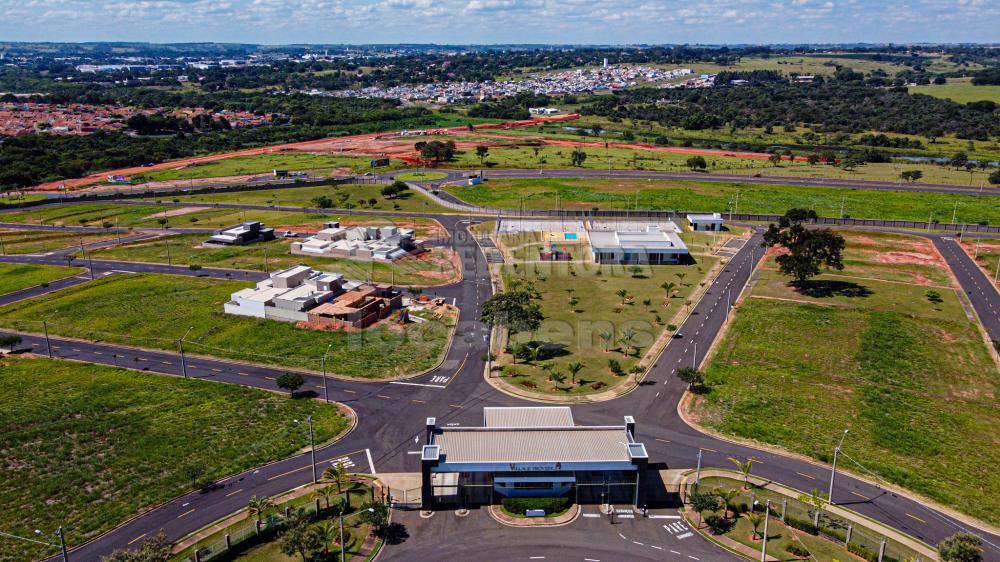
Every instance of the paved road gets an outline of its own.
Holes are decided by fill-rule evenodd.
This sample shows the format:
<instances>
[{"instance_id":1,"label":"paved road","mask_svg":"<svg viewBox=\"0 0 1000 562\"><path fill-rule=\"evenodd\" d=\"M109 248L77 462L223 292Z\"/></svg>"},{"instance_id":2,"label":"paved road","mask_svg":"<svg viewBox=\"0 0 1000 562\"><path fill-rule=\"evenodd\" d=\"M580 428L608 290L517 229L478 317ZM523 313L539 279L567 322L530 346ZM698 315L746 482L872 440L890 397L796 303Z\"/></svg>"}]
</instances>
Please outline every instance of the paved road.
<instances>
[{"instance_id":1,"label":"paved road","mask_svg":"<svg viewBox=\"0 0 1000 562\"><path fill-rule=\"evenodd\" d=\"M953 237L937 235L930 236L938 250L942 254L964 290L988 334L993 341L1000 341L1000 293L993 282L961 247Z\"/></svg>"},{"instance_id":2,"label":"paved road","mask_svg":"<svg viewBox=\"0 0 1000 562\"><path fill-rule=\"evenodd\" d=\"M480 305L492 292L485 260L456 216L440 216L462 261L465 278L460 284L434 289L436 294L455 299L462 307L455 340L439 370L410 380L375 384L328 379L330 398L356 409L360 424L347 438L318 452L318 460L325 464L345 456L362 472L415 472L419 463L407 452L419 449L423 418L434 415L441 423L480 424L483 406L517 405L525 402L497 392L482 379L483 364L479 357L486 350L487 328L477 321ZM703 466L730 467L727 456L756 457L755 473L802 490L825 486L829 473L827 468L715 439L691 429L677 416L676 405L684 386L672 374L677 366L695 363L703 357L726 316L731 290L733 301L751 275L753 263L761 258L758 234L731 260L679 331L684 335L671 341L642 387L613 402L573 406L579 423L620 423L623 415L634 415L638 421L637 438L646 443L652 460L673 468L694 467L699 449L703 454ZM224 488L206 494L194 493L178 498L76 550L77 557L90 560L163 529L174 539L245 506L250 494L273 494L311 481L308 456L301 455L230 477L222 482ZM932 543L965 526L917 502L848 476L839 476L834 501L849 503L853 509ZM54 356L119 366L124 361L145 370L178 376L183 370L175 353L134 350L119 346L51 338ZM186 363L189 375L216 381L272 389L283 370L247 366L189 355ZM95 269L151 270L160 273L196 274L182 267L95 261ZM988 536L987 559L1000 560L999 538ZM324 392L321 378L309 375L307 389ZM43 351L44 337L27 336L24 343ZM512 555L529 552L536 544L509 548ZM7 256L6 261L56 259ZM407 542L386 551L407 553ZM584 546L599 548L603 539L595 538ZM203 270L199 274L224 275L221 271Z\"/></svg>"}]
</instances>

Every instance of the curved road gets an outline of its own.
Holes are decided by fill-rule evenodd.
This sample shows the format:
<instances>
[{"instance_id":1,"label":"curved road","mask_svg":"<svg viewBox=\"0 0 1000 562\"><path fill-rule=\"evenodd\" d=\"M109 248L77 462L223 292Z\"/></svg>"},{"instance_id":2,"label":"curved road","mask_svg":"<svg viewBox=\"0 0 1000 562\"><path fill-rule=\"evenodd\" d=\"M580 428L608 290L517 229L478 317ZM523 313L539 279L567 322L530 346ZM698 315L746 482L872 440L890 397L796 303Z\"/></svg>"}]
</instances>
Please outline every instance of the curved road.
<instances>
[{"instance_id":1,"label":"curved road","mask_svg":"<svg viewBox=\"0 0 1000 562\"><path fill-rule=\"evenodd\" d=\"M317 450L321 470L337 459L347 459L358 472L416 472L420 463L406 452L419 449L425 417L437 417L439 425L456 422L475 426L481 422L482 407L524 404L522 400L497 392L483 379L484 365L479 356L486 351L488 328L478 321L480 305L492 292L486 263L474 239L466 231L460 217L440 214L437 218L451 234L451 244L461 258L465 278L459 284L430 290L437 295L456 299L462 309L454 342L440 368L415 379L390 383L369 383L328 379L327 388L331 399L348 405L358 413L358 427L339 442ZM671 341L641 386L626 396L610 402L574 405L574 416L581 424L618 424L624 414L637 418L637 439L646 444L652 462L675 468L694 467L699 449L703 454L703 466L729 467L728 456L759 458L754 473L801 490L826 487L830 473L827 467L723 441L695 431L679 418L676 407L685 387L672 374L677 367L701 361L725 320L730 289L735 301L761 257L759 233L728 264L679 330L685 336ZM76 559L95 560L116 548L133 545L162 529L174 540L244 507L250 495L272 495L312 481L308 455L300 455L223 479L221 489L206 493L194 492L169 502L72 551ZM840 474L833 500L932 544L967 526L943 513L859 479ZM150 351L51 337L55 357L107 364L128 364L147 371L177 376L181 373L178 357L170 352ZM272 389L282 370L187 355L188 375L222 382ZM222 276L221 270L190 271L186 268L117 262L94 262L95 270L151 270L163 273ZM986 541L987 560L1000 560L1000 538L977 531ZM43 354L46 350L44 337L24 336L24 344ZM307 387L324 396L323 379L308 374ZM2 261L44 263L53 258L6 256ZM387 554L406 552L407 542L387 548Z\"/></svg>"}]
</instances>

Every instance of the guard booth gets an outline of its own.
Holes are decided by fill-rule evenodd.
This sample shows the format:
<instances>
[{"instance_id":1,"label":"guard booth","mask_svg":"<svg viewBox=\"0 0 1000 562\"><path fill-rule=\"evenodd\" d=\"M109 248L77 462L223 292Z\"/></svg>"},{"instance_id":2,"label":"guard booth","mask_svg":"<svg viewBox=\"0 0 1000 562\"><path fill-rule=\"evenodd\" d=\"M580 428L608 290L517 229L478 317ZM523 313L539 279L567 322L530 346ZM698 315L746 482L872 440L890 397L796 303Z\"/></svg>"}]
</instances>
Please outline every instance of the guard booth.
<instances>
[{"instance_id":1,"label":"guard booth","mask_svg":"<svg viewBox=\"0 0 1000 562\"><path fill-rule=\"evenodd\" d=\"M605 503L632 504L640 508L645 506L648 457L644 444L634 441L635 423L631 416L625 416L620 426L575 426L570 407L538 407L484 408L484 425L480 427L438 427L435 418L428 418L426 424L426 443L421 452L422 490L422 508L429 512L440 506L466 506L498 503L501 497L573 496L575 503Z\"/></svg>"}]
</instances>

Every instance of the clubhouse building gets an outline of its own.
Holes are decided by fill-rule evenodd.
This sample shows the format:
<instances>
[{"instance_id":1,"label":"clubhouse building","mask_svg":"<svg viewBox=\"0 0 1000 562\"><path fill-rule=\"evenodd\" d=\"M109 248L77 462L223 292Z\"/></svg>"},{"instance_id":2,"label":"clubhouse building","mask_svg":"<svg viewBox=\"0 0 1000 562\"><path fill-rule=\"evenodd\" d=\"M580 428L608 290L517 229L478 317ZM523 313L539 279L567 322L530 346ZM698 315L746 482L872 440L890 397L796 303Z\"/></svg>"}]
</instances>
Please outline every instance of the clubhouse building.
<instances>
[{"instance_id":1,"label":"clubhouse building","mask_svg":"<svg viewBox=\"0 0 1000 562\"><path fill-rule=\"evenodd\" d=\"M550 496L573 495L575 503L630 503L640 508L645 505L648 456L644 445L635 440L635 423L631 416L625 416L621 425L603 426L576 426L569 406L553 407L485 407L482 427L438 426L435 418L426 418L426 443L421 450L422 508L427 512L442 504L468 505L493 503L499 497Z\"/></svg>"}]
</instances>

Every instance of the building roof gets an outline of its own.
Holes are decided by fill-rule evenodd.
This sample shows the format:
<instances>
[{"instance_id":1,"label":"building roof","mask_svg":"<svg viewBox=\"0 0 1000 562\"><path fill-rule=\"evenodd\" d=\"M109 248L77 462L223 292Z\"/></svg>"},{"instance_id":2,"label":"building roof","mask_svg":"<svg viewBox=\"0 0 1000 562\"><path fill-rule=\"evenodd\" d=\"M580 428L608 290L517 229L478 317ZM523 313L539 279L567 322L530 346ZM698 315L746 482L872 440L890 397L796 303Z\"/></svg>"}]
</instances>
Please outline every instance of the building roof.
<instances>
[{"instance_id":1,"label":"building roof","mask_svg":"<svg viewBox=\"0 0 1000 562\"><path fill-rule=\"evenodd\" d=\"M558 407L484 407L484 426L490 428L540 428L573 427L574 423L571 410L567 405Z\"/></svg>"},{"instance_id":2,"label":"building roof","mask_svg":"<svg viewBox=\"0 0 1000 562\"><path fill-rule=\"evenodd\" d=\"M658 227L651 225L644 231L609 231L589 230L588 235L592 247L597 251L604 249L640 250L666 252L687 252L687 247L675 232L662 230Z\"/></svg>"},{"instance_id":3,"label":"building roof","mask_svg":"<svg viewBox=\"0 0 1000 562\"><path fill-rule=\"evenodd\" d=\"M306 272L311 272L312 268L308 266L302 265L299 265L277 272L271 274L271 278L283 278L292 277L298 274Z\"/></svg>"},{"instance_id":4,"label":"building roof","mask_svg":"<svg viewBox=\"0 0 1000 562\"><path fill-rule=\"evenodd\" d=\"M535 462L630 462L629 440L624 427L561 427L557 428L449 428L436 435L432 444L438 446L445 463L512 463Z\"/></svg>"},{"instance_id":5,"label":"building roof","mask_svg":"<svg viewBox=\"0 0 1000 562\"><path fill-rule=\"evenodd\" d=\"M685 216L689 222L723 222L723 216L719 213L713 213L709 214L689 214Z\"/></svg>"}]
</instances>

